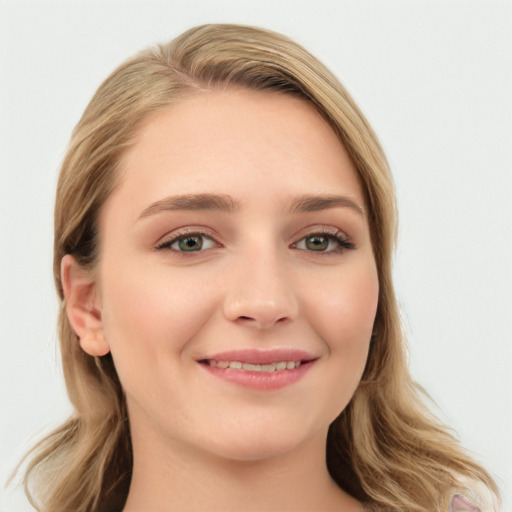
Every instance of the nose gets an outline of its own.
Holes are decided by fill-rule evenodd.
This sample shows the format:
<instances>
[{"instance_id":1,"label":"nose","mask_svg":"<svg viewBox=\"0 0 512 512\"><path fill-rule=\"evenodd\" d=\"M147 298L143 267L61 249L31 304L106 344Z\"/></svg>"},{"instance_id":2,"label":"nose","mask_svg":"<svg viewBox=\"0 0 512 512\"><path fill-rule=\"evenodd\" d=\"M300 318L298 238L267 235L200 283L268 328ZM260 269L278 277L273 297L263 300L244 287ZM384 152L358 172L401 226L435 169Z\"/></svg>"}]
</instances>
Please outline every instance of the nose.
<instances>
[{"instance_id":1,"label":"nose","mask_svg":"<svg viewBox=\"0 0 512 512\"><path fill-rule=\"evenodd\" d=\"M288 269L282 257L272 251L255 251L250 255L241 259L232 270L228 289L224 303L224 315L230 321L260 330L269 329L277 324L282 324L293 321L297 318L299 310L299 304Z\"/></svg>"}]
</instances>

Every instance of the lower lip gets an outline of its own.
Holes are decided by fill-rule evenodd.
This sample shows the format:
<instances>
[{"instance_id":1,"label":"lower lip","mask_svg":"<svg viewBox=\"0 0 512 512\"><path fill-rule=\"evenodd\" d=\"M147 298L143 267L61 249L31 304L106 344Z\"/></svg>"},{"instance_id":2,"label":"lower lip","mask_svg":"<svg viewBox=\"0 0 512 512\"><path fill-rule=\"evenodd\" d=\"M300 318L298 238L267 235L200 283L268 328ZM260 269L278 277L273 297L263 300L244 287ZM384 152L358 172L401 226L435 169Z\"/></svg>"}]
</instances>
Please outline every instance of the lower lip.
<instances>
[{"instance_id":1,"label":"lower lip","mask_svg":"<svg viewBox=\"0 0 512 512\"><path fill-rule=\"evenodd\" d=\"M227 368L223 369L206 364L200 363L201 366L212 375L229 382L250 389L264 391L269 391L281 389L291 385L300 380L314 365L314 360L291 370L281 370L272 372L252 371L240 370Z\"/></svg>"}]
</instances>

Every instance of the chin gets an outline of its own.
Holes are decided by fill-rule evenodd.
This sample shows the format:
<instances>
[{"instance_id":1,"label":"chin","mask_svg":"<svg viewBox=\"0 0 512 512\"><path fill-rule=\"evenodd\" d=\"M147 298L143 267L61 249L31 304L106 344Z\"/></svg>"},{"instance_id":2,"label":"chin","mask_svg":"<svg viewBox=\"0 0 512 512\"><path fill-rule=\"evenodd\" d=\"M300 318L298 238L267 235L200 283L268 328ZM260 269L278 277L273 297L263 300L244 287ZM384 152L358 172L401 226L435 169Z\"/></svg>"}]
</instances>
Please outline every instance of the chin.
<instances>
[{"instance_id":1,"label":"chin","mask_svg":"<svg viewBox=\"0 0 512 512\"><path fill-rule=\"evenodd\" d=\"M215 454L230 461L241 462L261 462L285 456L293 452L293 450L298 447L294 443L278 444L272 441L262 445L255 441L250 444L239 444L221 449Z\"/></svg>"},{"instance_id":2,"label":"chin","mask_svg":"<svg viewBox=\"0 0 512 512\"><path fill-rule=\"evenodd\" d=\"M215 443L209 447L212 452L220 457L234 461L262 461L286 456L296 451L300 451L311 443L326 442L327 430L315 433L295 430L289 424L278 427L245 428L241 427L235 435L232 431L227 437L216 437Z\"/></svg>"}]
</instances>

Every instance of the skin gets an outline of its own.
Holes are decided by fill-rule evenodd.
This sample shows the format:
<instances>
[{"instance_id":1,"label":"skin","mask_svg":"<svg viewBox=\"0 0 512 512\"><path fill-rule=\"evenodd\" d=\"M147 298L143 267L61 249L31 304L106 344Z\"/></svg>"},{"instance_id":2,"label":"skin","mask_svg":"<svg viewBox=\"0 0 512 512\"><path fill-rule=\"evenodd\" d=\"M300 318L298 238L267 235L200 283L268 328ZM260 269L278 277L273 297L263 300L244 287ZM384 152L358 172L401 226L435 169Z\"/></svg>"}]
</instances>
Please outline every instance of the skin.
<instances>
[{"instance_id":1,"label":"skin","mask_svg":"<svg viewBox=\"0 0 512 512\"><path fill-rule=\"evenodd\" d=\"M334 483L326 470L325 449L328 426L349 402L364 370L377 306L378 281L361 187L354 166L331 128L309 103L283 94L241 90L201 91L148 118L121 163L120 183L105 204L100 217L100 257L94 273L84 272L69 255L63 259L62 271L68 315L84 350L93 356L111 352L126 395L134 454L133 477L125 512L188 510L332 510L357 511L362 506ZM299 381L276 391L248 389L213 376L198 361L221 351L248 348L259 349L292 348L306 351L316 359ZM222 194L237 203L236 211L164 209L162 201L172 195ZM304 195L343 196L356 206L325 204L317 211L290 211L291 203ZM182 253L175 237L205 232L202 250ZM317 251L310 236L320 233L328 243ZM341 235L352 247L344 249L332 236Z\"/></svg>"}]
</instances>

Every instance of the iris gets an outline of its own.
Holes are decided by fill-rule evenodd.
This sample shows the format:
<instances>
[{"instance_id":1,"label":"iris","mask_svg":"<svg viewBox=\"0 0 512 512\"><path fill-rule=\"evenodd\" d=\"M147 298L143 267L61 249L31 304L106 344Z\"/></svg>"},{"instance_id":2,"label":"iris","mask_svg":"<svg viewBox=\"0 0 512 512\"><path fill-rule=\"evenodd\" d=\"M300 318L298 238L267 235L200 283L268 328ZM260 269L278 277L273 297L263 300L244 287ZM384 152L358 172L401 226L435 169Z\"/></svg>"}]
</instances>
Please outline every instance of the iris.
<instances>
[{"instance_id":1,"label":"iris","mask_svg":"<svg viewBox=\"0 0 512 512\"><path fill-rule=\"evenodd\" d=\"M329 242L329 237L316 235L306 237L305 244L308 249L314 251L324 251L328 248Z\"/></svg>"},{"instance_id":2,"label":"iris","mask_svg":"<svg viewBox=\"0 0 512 512\"><path fill-rule=\"evenodd\" d=\"M203 237L198 235L194 235L192 236L188 236L180 239L178 244L181 251L188 251L186 252L202 250L203 242Z\"/></svg>"}]
</instances>

